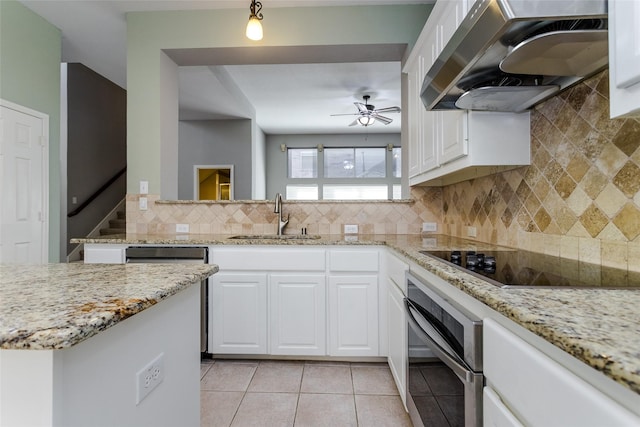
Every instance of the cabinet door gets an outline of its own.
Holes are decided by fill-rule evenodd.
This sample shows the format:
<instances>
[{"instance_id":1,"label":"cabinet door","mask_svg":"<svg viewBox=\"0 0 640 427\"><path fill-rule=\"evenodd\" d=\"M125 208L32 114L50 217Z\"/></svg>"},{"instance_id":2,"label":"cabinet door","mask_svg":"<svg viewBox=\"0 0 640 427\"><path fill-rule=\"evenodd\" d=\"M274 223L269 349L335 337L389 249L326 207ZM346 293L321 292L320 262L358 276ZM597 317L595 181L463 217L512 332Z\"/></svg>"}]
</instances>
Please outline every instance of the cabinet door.
<instances>
[{"instance_id":1,"label":"cabinet door","mask_svg":"<svg viewBox=\"0 0 640 427\"><path fill-rule=\"evenodd\" d=\"M378 342L378 288L376 275L367 275L337 276L331 275L329 279L329 336L330 343L329 354L333 356L375 356L379 355Z\"/></svg>"},{"instance_id":2,"label":"cabinet door","mask_svg":"<svg viewBox=\"0 0 640 427\"><path fill-rule=\"evenodd\" d=\"M270 292L271 298L270 307L271 331L270 340L271 354L286 355L326 355L326 321L325 308L326 295L325 276L318 274L310 275L288 274L271 274L270 279Z\"/></svg>"},{"instance_id":3,"label":"cabinet door","mask_svg":"<svg viewBox=\"0 0 640 427\"><path fill-rule=\"evenodd\" d=\"M467 155L468 151L467 111L444 111L436 113L440 115L438 123L442 130L439 143L440 153L440 159L443 164Z\"/></svg>"},{"instance_id":4,"label":"cabinet door","mask_svg":"<svg viewBox=\"0 0 640 427\"><path fill-rule=\"evenodd\" d=\"M636 0L610 0L608 4L609 12L609 23L610 105L611 118L640 112L640 3Z\"/></svg>"},{"instance_id":5,"label":"cabinet door","mask_svg":"<svg viewBox=\"0 0 640 427\"><path fill-rule=\"evenodd\" d=\"M215 274L210 278L209 307L209 347L211 353L238 354L267 354L267 273L221 273Z\"/></svg>"},{"instance_id":6,"label":"cabinet door","mask_svg":"<svg viewBox=\"0 0 640 427\"><path fill-rule=\"evenodd\" d=\"M389 346L388 355L388 362L402 401L406 405L407 360L407 323L404 306L404 296L398 287L389 279L387 299L388 309L388 342Z\"/></svg>"},{"instance_id":7,"label":"cabinet door","mask_svg":"<svg viewBox=\"0 0 640 427\"><path fill-rule=\"evenodd\" d=\"M408 85L408 173L409 177L417 176L421 171L421 167L420 163L421 157L421 143L422 137L421 133L420 118L421 108L420 95L421 80L420 65L421 57L417 56L407 75Z\"/></svg>"}]
</instances>

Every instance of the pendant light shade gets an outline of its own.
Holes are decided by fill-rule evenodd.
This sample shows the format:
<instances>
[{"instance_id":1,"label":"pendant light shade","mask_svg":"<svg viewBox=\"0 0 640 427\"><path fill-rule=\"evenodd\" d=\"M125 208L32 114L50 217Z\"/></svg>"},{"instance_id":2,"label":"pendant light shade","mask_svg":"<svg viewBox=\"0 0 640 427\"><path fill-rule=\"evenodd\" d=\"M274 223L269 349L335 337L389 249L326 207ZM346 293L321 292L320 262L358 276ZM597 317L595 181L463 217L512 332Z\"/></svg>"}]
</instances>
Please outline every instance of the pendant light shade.
<instances>
[{"instance_id":1,"label":"pendant light shade","mask_svg":"<svg viewBox=\"0 0 640 427\"><path fill-rule=\"evenodd\" d=\"M252 0L250 7L251 12L248 23L246 29L246 34L247 38L257 41L263 39L263 31L262 26L260 21L263 19L263 15L260 12L262 8L262 3Z\"/></svg>"}]
</instances>

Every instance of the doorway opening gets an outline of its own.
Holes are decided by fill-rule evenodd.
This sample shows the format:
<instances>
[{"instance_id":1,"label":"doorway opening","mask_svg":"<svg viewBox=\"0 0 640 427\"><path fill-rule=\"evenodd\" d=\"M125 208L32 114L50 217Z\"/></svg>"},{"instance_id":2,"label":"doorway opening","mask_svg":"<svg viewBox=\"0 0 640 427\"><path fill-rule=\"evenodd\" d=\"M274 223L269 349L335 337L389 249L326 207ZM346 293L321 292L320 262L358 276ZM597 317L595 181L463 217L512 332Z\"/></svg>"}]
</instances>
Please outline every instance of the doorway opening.
<instances>
[{"instance_id":1,"label":"doorway opening","mask_svg":"<svg viewBox=\"0 0 640 427\"><path fill-rule=\"evenodd\" d=\"M199 200L234 200L234 180L233 165L194 165L194 199Z\"/></svg>"}]
</instances>

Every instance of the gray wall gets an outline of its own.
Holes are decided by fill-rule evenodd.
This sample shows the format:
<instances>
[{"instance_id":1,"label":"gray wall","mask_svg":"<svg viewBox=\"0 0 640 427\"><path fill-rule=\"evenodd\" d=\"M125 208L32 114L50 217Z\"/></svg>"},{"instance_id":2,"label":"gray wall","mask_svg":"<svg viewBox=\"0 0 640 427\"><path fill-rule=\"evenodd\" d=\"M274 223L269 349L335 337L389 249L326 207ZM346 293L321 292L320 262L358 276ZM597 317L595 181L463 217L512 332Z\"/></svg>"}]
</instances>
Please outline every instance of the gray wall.
<instances>
[{"instance_id":1,"label":"gray wall","mask_svg":"<svg viewBox=\"0 0 640 427\"><path fill-rule=\"evenodd\" d=\"M267 197L272 197L279 192L286 195L286 188L288 168L287 161L287 153L281 151L280 145L284 144L289 148L301 148L314 147L321 144L327 147L339 147L343 146L366 147L386 146L390 143L399 147L401 143L400 134L343 134L339 135L333 134L310 134L308 135L267 135L266 146L266 167L267 177L266 181Z\"/></svg>"},{"instance_id":2,"label":"gray wall","mask_svg":"<svg viewBox=\"0 0 640 427\"><path fill-rule=\"evenodd\" d=\"M179 126L178 187L178 198L184 200L193 200L194 165L234 165L234 199L239 200L246 200L251 199L252 171L252 155L251 120L238 119L240 120L180 121Z\"/></svg>"},{"instance_id":3,"label":"gray wall","mask_svg":"<svg viewBox=\"0 0 640 427\"><path fill-rule=\"evenodd\" d=\"M67 212L71 212L127 165L126 118L126 90L79 63L66 64L67 113ZM124 174L97 198L77 215L67 219L67 233L69 238L86 236L126 195L126 174ZM76 245L67 244L67 254ZM77 204L72 203L72 197L77 197Z\"/></svg>"}]
</instances>

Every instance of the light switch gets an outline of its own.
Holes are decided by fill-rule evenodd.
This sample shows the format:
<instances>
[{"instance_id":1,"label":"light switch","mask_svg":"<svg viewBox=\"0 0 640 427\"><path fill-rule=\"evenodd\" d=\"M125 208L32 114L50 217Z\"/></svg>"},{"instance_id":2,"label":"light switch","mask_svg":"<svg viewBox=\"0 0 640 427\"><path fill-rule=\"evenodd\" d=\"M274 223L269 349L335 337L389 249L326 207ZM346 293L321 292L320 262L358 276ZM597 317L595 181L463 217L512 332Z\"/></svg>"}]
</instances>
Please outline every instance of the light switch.
<instances>
[{"instance_id":1,"label":"light switch","mask_svg":"<svg viewBox=\"0 0 640 427\"><path fill-rule=\"evenodd\" d=\"M147 210L147 198L145 197L140 197L139 200L139 209L142 210Z\"/></svg>"},{"instance_id":2,"label":"light switch","mask_svg":"<svg viewBox=\"0 0 640 427\"><path fill-rule=\"evenodd\" d=\"M148 181L142 180L144 181L140 181L140 194L148 194L149 189L148 185Z\"/></svg>"}]
</instances>

